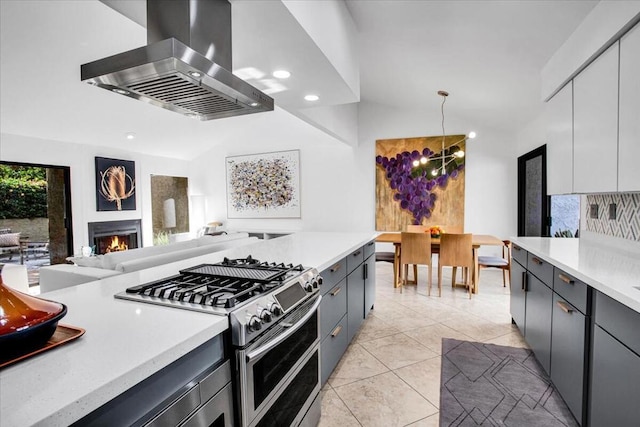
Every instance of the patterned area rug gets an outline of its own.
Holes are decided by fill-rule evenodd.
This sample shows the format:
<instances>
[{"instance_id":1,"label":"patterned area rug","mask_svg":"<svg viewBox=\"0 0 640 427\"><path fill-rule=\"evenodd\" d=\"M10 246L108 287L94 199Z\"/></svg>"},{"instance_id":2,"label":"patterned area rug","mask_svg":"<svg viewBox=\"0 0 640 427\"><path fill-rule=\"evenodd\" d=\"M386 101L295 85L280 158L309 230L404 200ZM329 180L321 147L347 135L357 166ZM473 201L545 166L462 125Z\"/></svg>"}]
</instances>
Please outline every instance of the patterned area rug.
<instances>
[{"instance_id":1,"label":"patterned area rug","mask_svg":"<svg viewBox=\"0 0 640 427\"><path fill-rule=\"evenodd\" d=\"M512 426L516 427L535 426L577 426L577 423L545 373L534 357L531 350L526 349L450 339L444 338L442 344L442 358L440 400L440 426Z\"/></svg>"}]
</instances>

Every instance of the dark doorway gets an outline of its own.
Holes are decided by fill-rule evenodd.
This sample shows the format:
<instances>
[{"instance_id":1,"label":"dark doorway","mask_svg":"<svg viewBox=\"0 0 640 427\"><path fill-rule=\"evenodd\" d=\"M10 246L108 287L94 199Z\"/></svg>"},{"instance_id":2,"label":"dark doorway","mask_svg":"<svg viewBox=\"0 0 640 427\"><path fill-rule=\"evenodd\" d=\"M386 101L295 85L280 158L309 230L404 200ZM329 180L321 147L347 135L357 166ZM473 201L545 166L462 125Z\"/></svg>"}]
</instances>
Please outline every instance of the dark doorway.
<instances>
[{"instance_id":1,"label":"dark doorway","mask_svg":"<svg viewBox=\"0 0 640 427\"><path fill-rule=\"evenodd\" d=\"M2 169L2 191L6 191L9 197L4 197L4 203L0 211L0 226L20 234L21 243L20 262L27 263L32 259L46 260L51 264L65 263L67 257L73 254L73 238L70 181L70 167L61 166L0 161ZM37 208L32 207L37 204Z\"/></svg>"},{"instance_id":2,"label":"dark doorway","mask_svg":"<svg viewBox=\"0 0 640 427\"><path fill-rule=\"evenodd\" d=\"M532 236L545 237L549 236L550 231L549 210L549 198L547 194L546 181L546 145L544 145L518 158L518 236Z\"/></svg>"}]
</instances>

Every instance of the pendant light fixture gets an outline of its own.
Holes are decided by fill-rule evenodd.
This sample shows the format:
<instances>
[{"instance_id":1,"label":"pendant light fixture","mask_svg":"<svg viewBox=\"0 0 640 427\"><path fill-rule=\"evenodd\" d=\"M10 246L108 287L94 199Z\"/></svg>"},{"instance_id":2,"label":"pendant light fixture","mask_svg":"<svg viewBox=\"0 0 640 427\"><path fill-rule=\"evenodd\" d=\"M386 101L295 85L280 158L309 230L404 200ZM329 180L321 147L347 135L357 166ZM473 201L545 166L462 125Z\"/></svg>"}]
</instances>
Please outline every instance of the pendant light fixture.
<instances>
[{"instance_id":1,"label":"pendant light fixture","mask_svg":"<svg viewBox=\"0 0 640 427\"><path fill-rule=\"evenodd\" d=\"M441 120L442 132L441 152L434 156L429 157L423 156L419 159L413 160L413 167L420 170L429 170L429 174L433 176L443 175L447 175L447 166L453 162L465 156L465 151L457 145L464 142L468 139L472 139L476 137L476 133L472 131L467 135L461 139L446 146L445 118L444 111L444 105L449 94L448 91L440 90L436 93L442 97L441 110L442 122Z\"/></svg>"}]
</instances>

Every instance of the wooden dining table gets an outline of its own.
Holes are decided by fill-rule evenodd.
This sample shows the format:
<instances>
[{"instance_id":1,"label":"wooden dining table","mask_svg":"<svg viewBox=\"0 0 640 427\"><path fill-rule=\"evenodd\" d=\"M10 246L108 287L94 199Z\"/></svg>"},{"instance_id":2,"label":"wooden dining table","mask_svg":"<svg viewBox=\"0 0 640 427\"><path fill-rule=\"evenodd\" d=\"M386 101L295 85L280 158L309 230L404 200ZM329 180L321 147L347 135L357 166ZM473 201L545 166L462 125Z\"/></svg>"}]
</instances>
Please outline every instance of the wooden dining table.
<instances>
[{"instance_id":1,"label":"wooden dining table","mask_svg":"<svg viewBox=\"0 0 640 427\"><path fill-rule=\"evenodd\" d=\"M481 246L503 246L504 244L502 240L492 235L472 234L472 246L474 265L474 269L472 277L472 283L474 283L474 293L478 292L478 285L477 281L478 275L478 251ZM393 269L394 267L394 287L398 287L401 279L400 265L401 241L401 232L386 232L378 235L376 239L377 243L393 243L395 247ZM439 248L440 244L440 239L431 238L432 251Z\"/></svg>"}]
</instances>

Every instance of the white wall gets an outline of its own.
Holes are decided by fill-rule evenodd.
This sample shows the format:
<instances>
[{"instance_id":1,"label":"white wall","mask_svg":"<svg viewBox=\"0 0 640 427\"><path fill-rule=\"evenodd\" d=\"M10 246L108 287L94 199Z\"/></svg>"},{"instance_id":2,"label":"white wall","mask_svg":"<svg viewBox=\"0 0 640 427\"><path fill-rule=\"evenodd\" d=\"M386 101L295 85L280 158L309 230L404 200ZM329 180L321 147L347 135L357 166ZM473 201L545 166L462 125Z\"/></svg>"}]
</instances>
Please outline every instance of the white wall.
<instances>
[{"instance_id":1,"label":"white wall","mask_svg":"<svg viewBox=\"0 0 640 427\"><path fill-rule=\"evenodd\" d=\"M116 150L106 147L100 147L27 137L2 133L0 137L0 160L56 166L69 166L71 173L71 189L74 242L74 249L77 253L82 246L88 244L88 222L134 219L142 218L143 246L149 246L153 243L150 186L150 176L154 174L174 176L189 177L189 164L185 161ZM95 156L136 161L136 211L124 211L98 212L96 208L95 187Z\"/></svg>"},{"instance_id":2,"label":"white wall","mask_svg":"<svg viewBox=\"0 0 640 427\"><path fill-rule=\"evenodd\" d=\"M521 156L545 144L546 144L546 130L544 118L544 114L540 114L539 116L530 122L522 129L518 133L516 137L516 157ZM516 174L517 172L517 165L516 167Z\"/></svg>"},{"instance_id":3,"label":"white wall","mask_svg":"<svg viewBox=\"0 0 640 427\"><path fill-rule=\"evenodd\" d=\"M375 141L379 139L441 135L439 109L431 112L396 110L369 103L360 103L359 108L359 139L355 148L340 143L281 110L272 116L274 121L272 132L256 145L256 141L239 140L214 148L192 163L192 181L195 194L207 195L207 220L221 219L229 229L337 231L375 230ZM515 137L503 134L481 126L474 126L479 137L467 144L465 211L465 229L470 232L495 235L504 238L515 235L517 226L516 209L517 198ZM225 156L285 150L300 149L301 155L302 219L266 219L262 220L230 219L226 217L226 187ZM466 121L447 116L446 129L449 134L464 134L471 129Z\"/></svg>"},{"instance_id":4,"label":"white wall","mask_svg":"<svg viewBox=\"0 0 640 427\"><path fill-rule=\"evenodd\" d=\"M271 123L269 132L261 136L260 140L243 138L241 130L233 141L220 144L192 162L193 194L206 195L207 204L207 221L222 220L226 229L249 230L303 230L324 231L373 230L373 210L353 204L353 193L361 191L359 187L360 180L355 178L357 170L354 150L283 110L278 108L268 116ZM300 150L301 204L301 219L228 219L226 207L226 176L225 157L230 156L261 153L287 150Z\"/></svg>"}]
</instances>

